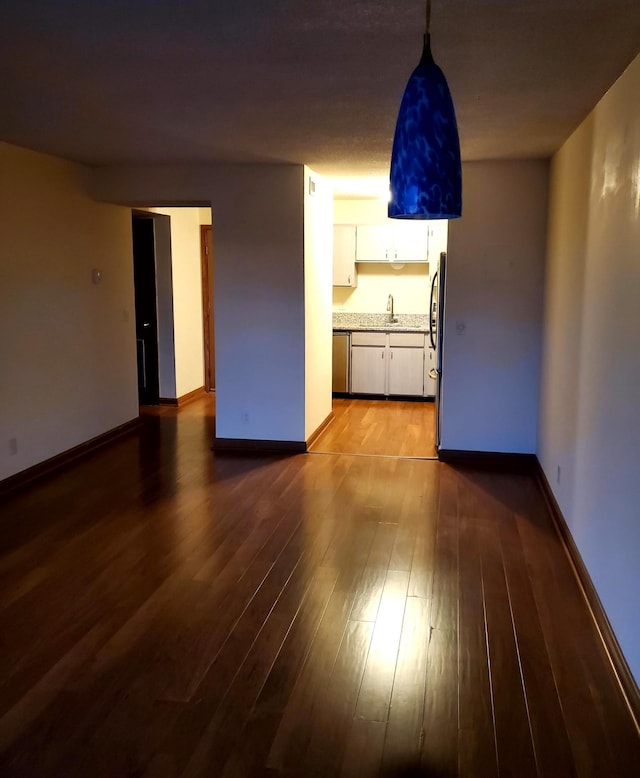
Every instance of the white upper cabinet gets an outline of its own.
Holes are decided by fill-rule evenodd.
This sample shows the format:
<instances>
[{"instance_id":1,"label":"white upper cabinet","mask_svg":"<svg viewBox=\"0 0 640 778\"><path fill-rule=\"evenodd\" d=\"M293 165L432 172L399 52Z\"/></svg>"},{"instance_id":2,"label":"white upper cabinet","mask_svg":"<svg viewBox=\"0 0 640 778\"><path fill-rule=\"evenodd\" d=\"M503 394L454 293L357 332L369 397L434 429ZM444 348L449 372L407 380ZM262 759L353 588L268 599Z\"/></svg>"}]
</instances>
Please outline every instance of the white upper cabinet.
<instances>
[{"instance_id":1,"label":"white upper cabinet","mask_svg":"<svg viewBox=\"0 0 640 778\"><path fill-rule=\"evenodd\" d=\"M428 222L428 249L429 261L434 263L438 261L441 253L447 251L448 235L448 220L434 220Z\"/></svg>"},{"instance_id":2,"label":"white upper cabinet","mask_svg":"<svg viewBox=\"0 0 640 778\"><path fill-rule=\"evenodd\" d=\"M333 286L352 287L357 287L357 271L355 263L356 259L356 225L334 225L333 270Z\"/></svg>"},{"instance_id":3,"label":"white upper cabinet","mask_svg":"<svg viewBox=\"0 0 640 778\"><path fill-rule=\"evenodd\" d=\"M446 250L447 232L447 221L398 220L382 225L357 225L356 242L356 262L380 262L403 263L436 261L439 257L440 252Z\"/></svg>"},{"instance_id":4,"label":"white upper cabinet","mask_svg":"<svg viewBox=\"0 0 640 778\"><path fill-rule=\"evenodd\" d=\"M357 225L357 231L356 254L356 261L361 262L387 262L392 261L393 253L393 237L391 227L386 225Z\"/></svg>"},{"instance_id":5,"label":"white upper cabinet","mask_svg":"<svg viewBox=\"0 0 640 778\"><path fill-rule=\"evenodd\" d=\"M394 262L428 262L428 242L429 226L428 222L417 220L394 221L393 233L394 241Z\"/></svg>"}]
</instances>

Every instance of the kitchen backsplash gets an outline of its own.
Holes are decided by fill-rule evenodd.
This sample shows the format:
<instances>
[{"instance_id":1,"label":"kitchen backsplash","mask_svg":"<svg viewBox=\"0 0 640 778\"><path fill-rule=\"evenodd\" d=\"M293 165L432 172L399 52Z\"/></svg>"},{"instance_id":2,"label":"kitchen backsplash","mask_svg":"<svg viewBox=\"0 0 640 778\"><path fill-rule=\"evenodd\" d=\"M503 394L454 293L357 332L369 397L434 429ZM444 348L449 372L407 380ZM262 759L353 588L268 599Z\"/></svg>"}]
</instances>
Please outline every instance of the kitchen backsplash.
<instances>
[{"instance_id":1,"label":"kitchen backsplash","mask_svg":"<svg viewBox=\"0 0 640 778\"><path fill-rule=\"evenodd\" d=\"M383 313L386 308L388 295L393 293L396 313L429 314L430 279L427 264L407 265L401 270L395 270L382 264L368 264L359 263L358 268L358 284L357 288L333 287L333 311Z\"/></svg>"}]
</instances>

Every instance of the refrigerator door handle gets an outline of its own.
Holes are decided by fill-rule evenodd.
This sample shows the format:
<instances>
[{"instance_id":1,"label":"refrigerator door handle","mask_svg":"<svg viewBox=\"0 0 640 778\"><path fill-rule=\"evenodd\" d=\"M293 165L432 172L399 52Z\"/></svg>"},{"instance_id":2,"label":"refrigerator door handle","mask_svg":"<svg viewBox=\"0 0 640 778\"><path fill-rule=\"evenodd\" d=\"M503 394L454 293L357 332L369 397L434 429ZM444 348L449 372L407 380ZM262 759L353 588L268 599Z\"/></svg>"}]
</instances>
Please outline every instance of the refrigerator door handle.
<instances>
[{"instance_id":1,"label":"refrigerator door handle","mask_svg":"<svg viewBox=\"0 0 640 778\"><path fill-rule=\"evenodd\" d=\"M438 320L436 356L436 371L437 375L436 386L436 450L439 454L442 446L442 397L443 375L443 354L444 332L445 298L445 287L447 280L447 252L441 252L439 265L438 302L437 314Z\"/></svg>"},{"instance_id":2,"label":"refrigerator door handle","mask_svg":"<svg viewBox=\"0 0 640 778\"><path fill-rule=\"evenodd\" d=\"M437 270L433 277L431 287L430 301L429 310L429 334L431 346L435 351L436 345L434 337L433 316L433 300L435 284L437 279L438 274Z\"/></svg>"}]
</instances>

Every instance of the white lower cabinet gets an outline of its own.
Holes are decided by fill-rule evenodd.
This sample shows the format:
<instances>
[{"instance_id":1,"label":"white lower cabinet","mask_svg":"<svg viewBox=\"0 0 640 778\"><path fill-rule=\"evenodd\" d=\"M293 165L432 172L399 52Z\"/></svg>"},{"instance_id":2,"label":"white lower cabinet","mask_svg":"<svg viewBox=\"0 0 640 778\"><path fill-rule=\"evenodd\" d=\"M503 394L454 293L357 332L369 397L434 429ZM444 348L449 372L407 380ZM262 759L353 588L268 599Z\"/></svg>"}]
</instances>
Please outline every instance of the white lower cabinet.
<instances>
[{"instance_id":1,"label":"white lower cabinet","mask_svg":"<svg viewBox=\"0 0 640 778\"><path fill-rule=\"evenodd\" d=\"M380 346L360 346L356 345L351 348L351 392L366 394L386 394L386 347Z\"/></svg>"},{"instance_id":2,"label":"white lower cabinet","mask_svg":"<svg viewBox=\"0 0 640 778\"><path fill-rule=\"evenodd\" d=\"M424 365L425 351L424 333L415 333L353 332L351 354L351 393L359 394L423 396L425 367Z\"/></svg>"},{"instance_id":3,"label":"white lower cabinet","mask_svg":"<svg viewBox=\"0 0 640 778\"><path fill-rule=\"evenodd\" d=\"M422 396L424 385L424 348L400 347L390 347L389 352L388 374L389 378L388 395L405 395Z\"/></svg>"},{"instance_id":4,"label":"white lower cabinet","mask_svg":"<svg viewBox=\"0 0 640 778\"><path fill-rule=\"evenodd\" d=\"M436 369L436 352L430 345L425 351L425 361L424 384L424 397L434 397L436 393L436 380L432 375L431 371Z\"/></svg>"}]
</instances>

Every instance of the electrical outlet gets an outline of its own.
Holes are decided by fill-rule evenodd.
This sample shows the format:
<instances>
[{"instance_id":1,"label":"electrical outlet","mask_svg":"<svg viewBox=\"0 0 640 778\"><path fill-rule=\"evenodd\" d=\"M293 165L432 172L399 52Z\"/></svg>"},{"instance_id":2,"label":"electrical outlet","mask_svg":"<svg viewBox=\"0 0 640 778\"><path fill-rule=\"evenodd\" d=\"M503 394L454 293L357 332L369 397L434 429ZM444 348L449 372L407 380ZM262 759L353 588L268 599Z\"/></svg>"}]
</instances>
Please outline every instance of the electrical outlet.
<instances>
[{"instance_id":1,"label":"electrical outlet","mask_svg":"<svg viewBox=\"0 0 640 778\"><path fill-rule=\"evenodd\" d=\"M12 455L17 455L18 451L18 442L16 437L9 438L8 445L9 455L14 456Z\"/></svg>"}]
</instances>

